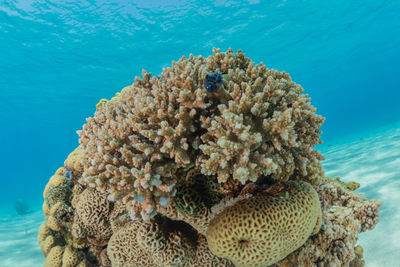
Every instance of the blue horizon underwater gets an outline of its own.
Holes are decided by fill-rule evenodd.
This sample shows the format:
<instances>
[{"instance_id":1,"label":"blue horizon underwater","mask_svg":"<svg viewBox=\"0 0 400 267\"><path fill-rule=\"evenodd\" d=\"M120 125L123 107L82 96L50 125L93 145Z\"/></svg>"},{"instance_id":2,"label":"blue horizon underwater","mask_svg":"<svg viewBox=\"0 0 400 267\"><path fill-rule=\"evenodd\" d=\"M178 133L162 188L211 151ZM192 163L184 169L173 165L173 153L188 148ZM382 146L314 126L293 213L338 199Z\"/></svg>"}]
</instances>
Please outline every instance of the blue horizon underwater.
<instances>
[{"instance_id":1,"label":"blue horizon underwater","mask_svg":"<svg viewBox=\"0 0 400 267\"><path fill-rule=\"evenodd\" d=\"M357 244L363 245L365 266L399 266L400 254L400 227L397 223L400 219L400 90L398 80L400 76L400 1L318 1L314 0L294 1L287 0L275 1L250 0L246 1L130 1L65 1L61 3L51 0L0 0L0 90L3 102L0 108L1 137L3 141L2 166L2 184L0 193L0 266L41 266L45 261L37 240L38 227L45 221L42 209L44 187L70 153L79 145L77 132L96 111L96 105L102 98L111 99L115 94L133 83L136 76L142 77L142 69L157 75L184 56L188 58L190 54L206 57L213 55L213 47L225 52L231 47L236 54L239 49L256 64L263 62L267 68L287 72L295 83L301 85L309 96L317 114L327 118L320 128L323 143L315 146L325 158L322 162L326 177L338 177L345 182L358 182L361 186L355 192L369 199L379 199L382 203L379 214L379 222L374 229L358 235Z\"/></svg>"}]
</instances>

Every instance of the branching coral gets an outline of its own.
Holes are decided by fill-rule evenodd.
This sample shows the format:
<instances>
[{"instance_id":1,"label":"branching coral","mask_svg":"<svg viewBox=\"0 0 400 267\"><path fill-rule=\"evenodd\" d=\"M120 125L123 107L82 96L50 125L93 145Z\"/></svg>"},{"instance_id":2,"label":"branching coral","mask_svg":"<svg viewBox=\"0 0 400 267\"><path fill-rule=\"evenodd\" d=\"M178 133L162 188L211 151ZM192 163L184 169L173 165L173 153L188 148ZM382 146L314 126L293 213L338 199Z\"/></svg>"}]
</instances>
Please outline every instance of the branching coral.
<instances>
[{"instance_id":1,"label":"branching coral","mask_svg":"<svg viewBox=\"0 0 400 267\"><path fill-rule=\"evenodd\" d=\"M191 55L187 58L183 57L169 68L164 69L159 78L152 77L150 73L143 72L143 78L136 78L133 85L124 89L113 103L99 105L94 117L88 118L83 130L79 131L81 148L84 152L84 173L79 182L109 193L109 200L122 200L129 205L132 218L148 219L156 215L158 205L165 206L176 193L176 185L181 182L188 169L195 169L208 176L216 176L220 183L237 180L244 184L248 181L257 181L259 177L268 175L275 179L286 180L296 172L303 176L307 175L307 165L319 160L322 156L312 148L320 142L319 129L324 120L321 116L315 114L315 108L310 105L310 99L299 85L295 84L287 73L268 69L262 64L256 65L239 51L235 55L231 49L224 53L215 48L214 55L207 58ZM223 81L223 97L218 97L204 89L204 82L208 73L215 72L227 73L230 78Z\"/></svg>"}]
</instances>

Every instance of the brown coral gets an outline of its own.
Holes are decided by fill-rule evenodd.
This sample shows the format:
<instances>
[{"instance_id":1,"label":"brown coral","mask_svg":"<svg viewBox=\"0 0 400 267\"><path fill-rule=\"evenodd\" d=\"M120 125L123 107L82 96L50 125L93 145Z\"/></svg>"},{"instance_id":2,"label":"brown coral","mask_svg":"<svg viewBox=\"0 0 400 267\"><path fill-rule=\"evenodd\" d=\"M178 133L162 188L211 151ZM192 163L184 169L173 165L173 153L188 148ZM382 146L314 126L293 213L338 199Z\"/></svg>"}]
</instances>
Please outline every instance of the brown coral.
<instances>
[{"instance_id":1,"label":"brown coral","mask_svg":"<svg viewBox=\"0 0 400 267\"><path fill-rule=\"evenodd\" d=\"M141 217L147 219L156 215L158 205L167 205L176 192L175 186L183 179L188 169L195 168L205 175L217 177L220 183L237 180L244 184L248 181L256 181L262 176L268 175L275 179L286 180L295 172L302 176L307 176L307 165L323 158L313 147L320 142L319 129L324 120L321 116L315 114L315 108L310 105L310 98L302 93L303 89L292 81L287 73L265 68L265 64L256 65L239 50L235 55L230 48L226 53L215 48L214 55L207 58L200 56L183 57L177 62L173 62L172 67L164 69L159 77L151 77L151 73L143 72L143 78L136 78L133 85L124 89L112 103L99 105L94 117L87 119L87 123L79 133L81 148L84 152L84 171L80 183L96 187L102 191L107 191L111 200L122 200L128 204L133 219ZM224 98L207 92L203 85L206 74L218 71L225 73L230 77L223 82Z\"/></svg>"}]
</instances>

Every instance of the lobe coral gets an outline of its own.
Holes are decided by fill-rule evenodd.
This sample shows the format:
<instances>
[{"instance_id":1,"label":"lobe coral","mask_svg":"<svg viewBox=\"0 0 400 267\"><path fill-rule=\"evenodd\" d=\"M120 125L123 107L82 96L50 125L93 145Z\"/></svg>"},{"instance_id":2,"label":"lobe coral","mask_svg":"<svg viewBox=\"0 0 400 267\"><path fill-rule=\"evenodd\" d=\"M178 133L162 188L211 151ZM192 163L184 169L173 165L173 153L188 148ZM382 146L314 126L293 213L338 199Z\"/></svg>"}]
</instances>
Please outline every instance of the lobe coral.
<instances>
[{"instance_id":1,"label":"lobe coral","mask_svg":"<svg viewBox=\"0 0 400 267\"><path fill-rule=\"evenodd\" d=\"M39 242L48 262L64 266L64 262L73 262L83 266L280 266L362 265L362 249L355 246L358 233L372 229L378 221L380 201L368 200L353 192L337 178L325 177L321 164L323 157L314 147L321 142L319 129L324 121L301 86L292 81L288 73L269 69L263 63L255 64L240 51L214 49L210 57L196 56L183 57L156 76L145 71L111 100L102 99L96 106L96 111L78 133L80 145L69 155L64 164L50 180L45 190L43 207L46 219L39 233Z\"/></svg>"}]
</instances>

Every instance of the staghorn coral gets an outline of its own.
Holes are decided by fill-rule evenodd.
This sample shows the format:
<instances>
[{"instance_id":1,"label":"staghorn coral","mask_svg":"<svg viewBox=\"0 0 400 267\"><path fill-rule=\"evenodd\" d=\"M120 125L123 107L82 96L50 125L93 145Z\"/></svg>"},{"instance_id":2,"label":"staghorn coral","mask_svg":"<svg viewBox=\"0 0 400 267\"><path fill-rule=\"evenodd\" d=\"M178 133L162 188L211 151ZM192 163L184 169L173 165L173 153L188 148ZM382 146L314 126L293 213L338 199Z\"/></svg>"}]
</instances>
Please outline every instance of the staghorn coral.
<instances>
[{"instance_id":1,"label":"staghorn coral","mask_svg":"<svg viewBox=\"0 0 400 267\"><path fill-rule=\"evenodd\" d=\"M125 88L111 104L99 104L94 117L88 119L82 130L78 132L84 156L83 164L84 170L80 183L108 193L110 200L121 200L127 204L133 219L141 218L149 219L157 214L157 206L166 206L176 193L176 186L185 176L186 171L193 168L208 176L216 176L220 183L236 180L244 184L248 181L257 181L262 175L268 175L275 179L286 180L296 172L302 177L307 175L307 165L317 161L323 157L312 148L320 142L318 129L325 119L315 113L315 108L310 105L310 99L299 85L295 84L287 73L268 69L262 64L256 65L239 50L235 55L231 49L224 53L215 48L214 55L207 58L200 56L183 57L177 62L173 62L172 67L164 69L159 78L152 77L150 73L143 72L143 78L136 78L133 85ZM217 95L207 92L203 86L207 74L213 72L227 73L230 79L224 79L221 94Z\"/></svg>"},{"instance_id":2,"label":"staghorn coral","mask_svg":"<svg viewBox=\"0 0 400 267\"><path fill-rule=\"evenodd\" d=\"M207 239L210 250L216 255L231 260L237 266L249 266L260 267L272 264L284 258L292 252L304 244L309 237L319 231L321 223L321 210L318 195L311 185L305 182L300 182L290 181L287 193L287 197L281 197L265 195L257 195L243 199L224 209L211 221L207 231Z\"/></svg>"},{"instance_id":3,"label":"staghorn coral","mask_svg":"<svg viewBox=\"0 0 400 267\"><path fill-rule=\"evenodd\" d=\"M80 146L73 151L64 162L64 167L58 169L45 188L43 210L46 220L39 230L38 240L48 265L61 266L137 266L232 267L235 263L216 255L225 244L216 250L211 232L232 233L234 229L244 229L236 222L225 224L232 210L244 210L260 200L275 200L271 205L254 208L247 220L250 229L263 234L279 228L283 233L291 231L293 224L285 222L265 211L280 210L289 214L297 214L290 223L308 216L313 218L290 244L281 244L285 239L275 235L265 237L260 244L275 240L287 249L272 254L272 266L363 266L362 249L355 246L358 233L373 228L378 221L380 202L367 199L347 189L356 190L358 183L346 183L325 176L320 160L324 158L313 147L319 143L319 129L324 119L316 114L301 86L295 84L287 73L265 68L263 63L256 65L240 51L235 53L230 49L226 52L215 49L210 57L195 56L183 57L156 77L144 71L143 76L109 100L102 99L97 105L94 117L89 119L80 132ZM311 194L308 202L301 198L291 202L293 209L286 210L279 204L300 195L303 189ZM318 193L322 210L322 220L315 220L315 213L300 212L318 205L314 188ZM230 259L249 254L243 239L236 250L232 248ZM272 227L257 223L256 218L272 216L268 222ZM248 267L258 266L264 262L250 259ZM270 255L267 248L262 257Z\"/></svg>"}]
</instances>

